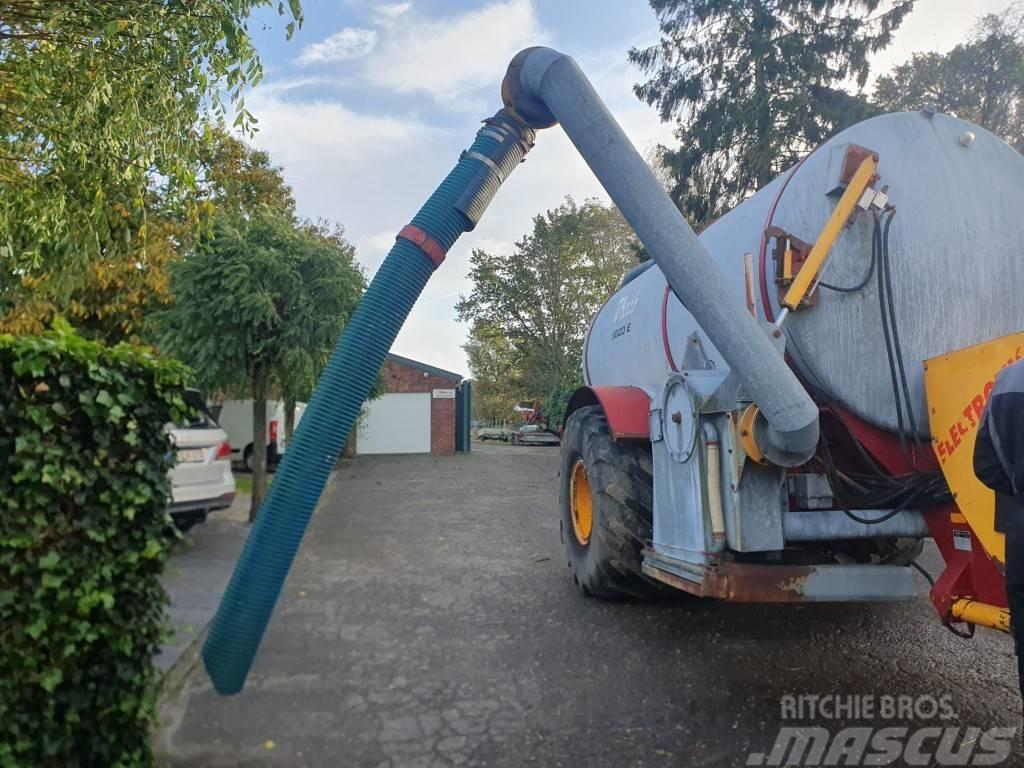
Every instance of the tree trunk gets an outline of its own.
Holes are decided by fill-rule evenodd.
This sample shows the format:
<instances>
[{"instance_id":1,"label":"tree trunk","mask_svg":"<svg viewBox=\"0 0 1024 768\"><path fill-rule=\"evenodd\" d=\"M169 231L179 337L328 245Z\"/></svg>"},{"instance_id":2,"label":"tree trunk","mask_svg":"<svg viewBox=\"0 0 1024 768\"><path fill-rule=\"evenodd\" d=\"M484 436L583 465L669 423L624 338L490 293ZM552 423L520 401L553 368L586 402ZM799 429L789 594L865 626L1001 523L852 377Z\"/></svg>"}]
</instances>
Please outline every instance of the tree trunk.
<instances>
[{"instance_id":1,"label":"tree trunk","mask_svg":"<svg viewBox=\"0 0 1024 768\"><path fill-rule=\"evenodd\" d=\"M267 373L261 368L257 368L252 378L253 398L252 493L249 517L250 522L254 522L266 493L267 479Z\"/></svg>"},{"instance_id":2,"label":"tree trunk","mask_svg":"<svg viewBox=\"0 0 1024 768\"><path fill-rule=\"evenodd\" d=\"M286 396L284 400L285 413L284 432L286 447L291 441L294 430L295 422L295 417L296 403L294 399Z\"/></svg>"}]
</instances>

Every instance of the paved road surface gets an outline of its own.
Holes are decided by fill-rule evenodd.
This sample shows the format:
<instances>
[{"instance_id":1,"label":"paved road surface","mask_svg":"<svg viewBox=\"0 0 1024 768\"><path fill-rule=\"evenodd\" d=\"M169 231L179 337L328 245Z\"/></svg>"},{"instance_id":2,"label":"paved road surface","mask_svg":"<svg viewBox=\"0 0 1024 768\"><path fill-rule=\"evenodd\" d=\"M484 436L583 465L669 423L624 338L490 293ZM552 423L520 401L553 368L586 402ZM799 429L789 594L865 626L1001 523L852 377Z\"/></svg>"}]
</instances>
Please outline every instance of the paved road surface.
<instances>
[{"instance_id":1,"label":"paved road surface","mask_svg":"<svg viewBox=\"0 0 1024 768\"><path fill-rule=\"evenodd\" d=\"M180 696L166 707L168 764L178 767L279 766L728 766L745 764L749 753L770 750L780 724L780 698L788 693L947 696L958 717L952 724L1017 726L1020 721L1010 640L981 630L973 641L959 640L940 626L924 598L911 605L754 607L678 599L655 605L597 602L581 597L571 585L557 531L557 449L514 447L497 444L455 458L405 457L360 458L343 467L313 523L244 693L224 700L215 694L200 669L190 675Z\"/></svg>"}]
</instances>

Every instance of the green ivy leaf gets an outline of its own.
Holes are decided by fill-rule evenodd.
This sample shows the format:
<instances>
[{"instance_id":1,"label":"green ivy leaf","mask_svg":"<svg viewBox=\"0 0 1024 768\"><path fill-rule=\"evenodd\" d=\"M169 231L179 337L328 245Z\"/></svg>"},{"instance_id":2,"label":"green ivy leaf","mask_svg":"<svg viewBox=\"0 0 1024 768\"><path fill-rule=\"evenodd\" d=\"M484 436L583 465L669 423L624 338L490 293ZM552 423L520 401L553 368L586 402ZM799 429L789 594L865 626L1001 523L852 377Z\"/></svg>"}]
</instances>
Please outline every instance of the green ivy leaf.
<instances>
[{"instance_id":1,"label":"green ivy leaf","mask_svg":"<svg viewBox=\"0 0 1024 768\"><path fill-rule=\"evenodd\" d=\"M164 551L164 547L158 540L150 538L147 542L145 547L141 554L144 559L153 559L161 555Z\"/></svg>"},{"instance_id":2,"label":"green ivy leaf","mask_svg":"<svg viewBox=\"0 0 1024 768\"><path fill-rule=\"evenodd\" d=\"M58 552L54 551L50 551L39 559L39 566L41 570L50 570L56 567L59 563L61 558Z\"/></svg>"},{"instance_id":3,"label":"green ivy leaf","mask_svg":"<svg viewBox=\"0 0 1024 768\"><path fill-rule=\"evenodd\" d=\"M64 678L63 671L58 668L54 668L44 674L40 682L43 688L48 692L52 693L63 680Z\"/></svg>"}]
</instances>

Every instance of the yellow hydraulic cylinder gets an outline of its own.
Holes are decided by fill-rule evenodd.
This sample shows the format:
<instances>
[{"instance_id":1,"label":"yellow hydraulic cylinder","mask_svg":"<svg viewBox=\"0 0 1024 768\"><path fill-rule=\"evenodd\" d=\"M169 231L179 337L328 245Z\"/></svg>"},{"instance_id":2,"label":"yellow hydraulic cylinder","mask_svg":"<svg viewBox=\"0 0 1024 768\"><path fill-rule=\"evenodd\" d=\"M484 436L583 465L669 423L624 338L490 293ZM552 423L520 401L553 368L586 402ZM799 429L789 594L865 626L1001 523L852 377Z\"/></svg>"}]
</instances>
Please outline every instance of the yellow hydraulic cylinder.
<instances>
[{"instance_id":1,"label":"yellow hydraulic cylinder","mask_svg":"<svg viewBox=\"0 0 1024 768\"><path fill-rule=\"evenodd\" d=\"M968 623L986 627L1009 633L1011 632L1011 616L1008 609L988 604L977 602L969 598L959 598L953 602L951 610L953 618Z\"/></svg>"},{"instance_id":2,"label":"yellow hydraulic cylinder","mask_svg":"<svg viewBox=\"0 0 1024 768\"><path fill-rule=\"evenodd\" d=\"M874 157L870 155L862 161L836 206L833 212L782 300L782 306L791 311L795 311L809 291L824 262L826 257L851 216L864 193L876 175L877 166Z\"/></svg>"}]
</instances>

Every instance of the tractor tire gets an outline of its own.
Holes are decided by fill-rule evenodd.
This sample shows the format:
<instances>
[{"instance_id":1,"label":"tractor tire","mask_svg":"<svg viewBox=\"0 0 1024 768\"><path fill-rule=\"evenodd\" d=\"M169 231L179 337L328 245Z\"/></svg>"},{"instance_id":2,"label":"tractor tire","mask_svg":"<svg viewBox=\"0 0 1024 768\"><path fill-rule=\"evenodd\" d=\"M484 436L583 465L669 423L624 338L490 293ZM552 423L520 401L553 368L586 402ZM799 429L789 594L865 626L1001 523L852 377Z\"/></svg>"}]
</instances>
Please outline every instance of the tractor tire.
<instances>
[{"instance_id":1,"label":"tractor tire","mask_svg":"<svg viewBox=\"0 0 1024 768\"><path fill-rule=\"evenodd\" d=\"M665 590L642 573L642 548L653 536L653 474L651 453L647 446L640 443L614 441L601 406L588 406L575 411L567 422L562 439L560 473L560 529L574 581L585 595L608 599L634 598L650 599L663 594Z\"/></svg>"}]
</instances>

